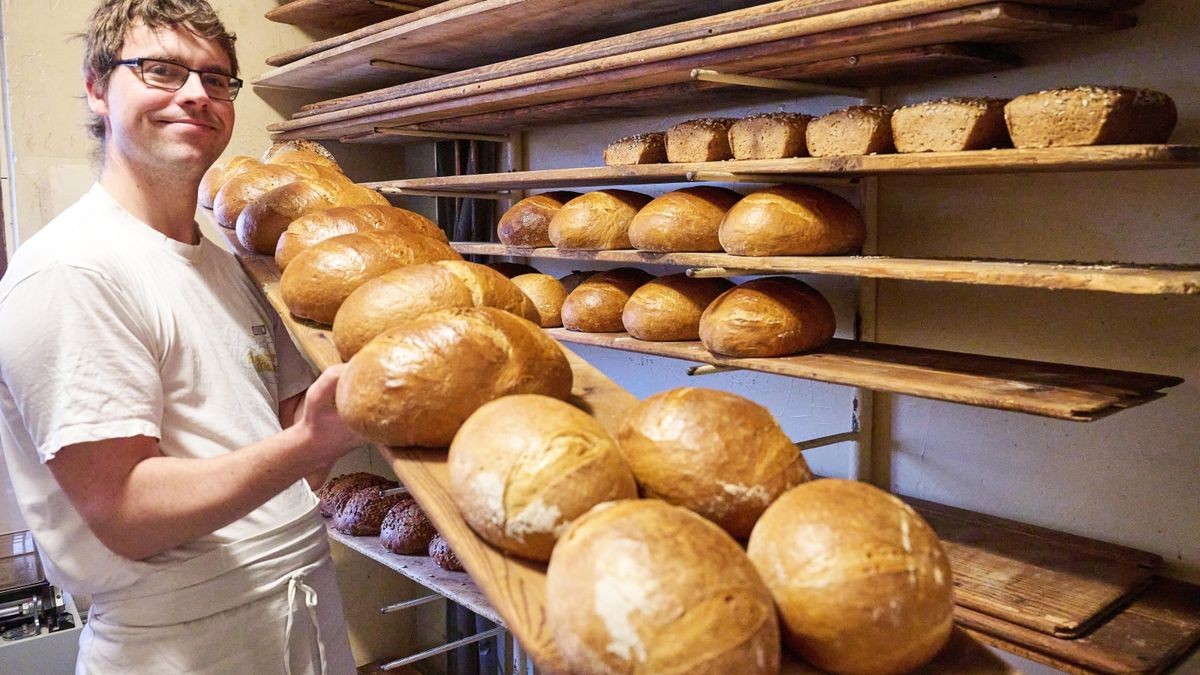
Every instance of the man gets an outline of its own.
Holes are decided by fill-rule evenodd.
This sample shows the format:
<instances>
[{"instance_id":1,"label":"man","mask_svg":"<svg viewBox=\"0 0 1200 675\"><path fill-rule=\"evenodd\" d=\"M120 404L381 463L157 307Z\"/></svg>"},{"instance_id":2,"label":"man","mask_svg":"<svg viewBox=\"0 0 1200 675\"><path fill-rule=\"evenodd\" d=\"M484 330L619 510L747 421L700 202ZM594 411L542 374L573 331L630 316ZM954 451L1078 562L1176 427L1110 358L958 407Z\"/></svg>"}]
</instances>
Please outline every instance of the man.
<instances>
[{"instance_id":1,"label":"man","mask_svg":"<svg viewBox=\"0 0 1200 675\"><path fill-rule=\"evenodd\" d=\"M98 184L19 249L0 285L0 440L22 513L37 538L50 579L72 593L92 595L93 605L81 639L77 673L353 673L353 668L324 532L307 478L320 482L336 459L360 442L338 419L333 399L339 368L329 369L315 380L230 254L202 238L194 220L199 180L229 142L234 119L233 101L239 86L233 40L205 0L103 0L92 16L86 37L85 85L103 155Z\"/></svg>"}]
</instances>

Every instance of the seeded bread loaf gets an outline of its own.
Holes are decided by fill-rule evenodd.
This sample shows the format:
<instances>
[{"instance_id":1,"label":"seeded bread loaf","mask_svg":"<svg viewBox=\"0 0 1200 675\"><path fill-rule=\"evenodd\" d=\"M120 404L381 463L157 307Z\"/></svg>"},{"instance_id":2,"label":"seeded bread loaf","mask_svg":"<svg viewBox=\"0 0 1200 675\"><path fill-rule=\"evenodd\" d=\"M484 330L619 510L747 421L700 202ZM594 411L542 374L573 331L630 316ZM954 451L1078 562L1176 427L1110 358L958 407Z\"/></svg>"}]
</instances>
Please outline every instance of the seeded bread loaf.
<instances>
[{"instance_id":1,"label":"seeded bread loaf","mask_svg":"<svg viewBox=\"0 0 1200 675\"><path fill-rule=\"evenodd\" d=\"M666 145L666 134L662 132L649 132L626 137L617 140L607 146L604 152L604 163L611 166L662 163L667 162Z\"/></svg>"},{"instance_id":2,"label":"seeded bread loaf","mask_svg":"<svg viewBox=\"0 0 1200 675\"><path fill-rule=\"evenodd\" d=\"M718 235L720 224L726 213L742 196L736 192L725 188L710 186L696 186L666 193L652 200L638 211L630 223L628 233L631 245L636 249L660 252L718 252L722 250Z\"/></svg>"},{"instance_id":3,"label":"seeded bread loaf","mask_svg":"<svg viewBox=\"0 0 1200 675\"><path fill-rule=\"evenodd\" d=\"M394 505L412 498L404 494L384 495L382 487L372 486L360 489L351 496L334 515L333 526L337 531L354 536L376 536L380 534L380 527L385 517Z\"/></svg>"},{"instance_id":4,"label":"seeded bread loaf","mask_svg":"<svg viewBox=\"0 0 1200 675\"><path fill-rule=\"evenodd\" d=\"M1153 90L1118 87L1081 86L1073 88L1049 90L1016 97L1005 107L1004 114L1013 143L1017 148L1035 148L1118 144L1163 143L1168 141L1177 121L1177 112L1173 100L1165 94Z\"/></svg>"},{"instance_id":5,"label":"seeded bread loaf","mask_svg":"<svg viewBox=\"0 0 1200 675\"><path fill-rule=\"evenodd\" d=\"M676 124L669 128L666 135L666 149L668 161L673 163L715 161L731 159L733 155L729 143L728 131L736 120L730 118L699 118Z\"/></svg>"},{"instance_id":6,"label":"seeded bread loaf","mask_svg":"<svg viewBox=\"0 0 1200 675\"><path fill-rule=\"evenodd\" d=\"M402 555L427 555L430 541L436 534L436 530L416 501L412 499L399 501L386 514L380 527L380 544L390 552Z\"/></svg>"},{"instance_id":7,"label":"seeded bread loaf","mask_svg":"<svg viewBox=\"0 0 1200 675\"><path fill-rule=\"evenodd\" d=\"M808 154L806 143L806 131L812 116L796 113L776 112L752 115L737 121L730 127L729 136L732 153L735 159L778 159L804 156Z\"/></svg>"},{"instance_id":8,"label":"seeded bread loaf","mask_svg":"<svg viewBox=\"0 0 1200 675\"><path fill-rule=\"evenodd\" d=\"M818 291L802 281L788 277L766 277L749 281L724 293L711 303L702 315L699 330L700 339L708 350L716 354L737 357L767 357L784 356L821 347L831 340L836 328L836 319L832 307Z\"/></svg>"},{"instance_id":9,"label":"seeded bread loaf","mask_svg":"<svg viewBox=\"0 0 1200 675\"><path fill-rule=\"evenodd\" d=\"M330 479L320 488L315 493L319 500L319 514L325 517L333 517L356 491L367 487L381 487L385 489L398 486L396 482L379 475L363 472L355 472L347 474L342 474Z\"/></svg>"},{"instance_id":10,"label":"seeded bread loaf","mask_svg":"<svg viewBox=\"0 0 1200 675\"><path fill-rule=\"evenodd\" d=\"M569 201L554 215L549 225L549 238L555 247L565 250L606 250L631 248L628 232L630 223L637 212L651 200L651 196L619 188L589 192Z\"/></svg>"},{"instance_id":11,"label":"seeded bread loaf","mask_svg":"<svg viewBox=\"0 0 1200 675\"><path fill-rule=\"evenodd\" d=\"M336 170L341 173L341 168L332 154L323 146L316 142L302 139L276 142L262 155L262 162L270 164L283 164L295 162L306 162L322 165Z\"/></svg>"},{"instance_id":12,"label":"seeded bread loaf","mask_svg":"<svg viewBox=\"0 0 1200 675\"><path fill-rule=\"evenodd\" d=\"M891 122L894 144L897 151L902 153L923 152L949 152L1007 147L1011 145L1004 117L1005 98L954 98L921 103L898 108L893 114Z\"/></svg>"},{"instance_id":13,"label":"seeded bread loaf","mask_svg":"<svg viewBox=\"0 0 1200 675\"><path fill-rule=\"evenodd\" d=\"M550 222L566 203L575 198L580 197L580 193L565 191L554 191L530 196L517 202L501 216L497 226L498 239L507 246L524 247L548 247L552 245L549 233Z\"/></svg>"},{"instance_id":14,"label":"seeded bread loaf","mask_svg":"<svg viewBox=\"0 0 1200 675\"><path fill-rule=\"evenodd\" d=\"M465 571L460 560L450 546L448 541L439 533L434 536L429 542L428 551L429 557L440 567L449 571Z\"/></svg>"},{"instance_id":15,"label":"seeded bread loaf","mask_svg":"<svg viewBox=\"0 0 1200 675\"><path fill-rule=\"evenodd\" d=\"M815 157L864 155L890 153L894 150L891 127L892 110L887 106L853 106L832 112L811 121L807 126L806 141L808 153Z\"/></svg>"}]
</instances>

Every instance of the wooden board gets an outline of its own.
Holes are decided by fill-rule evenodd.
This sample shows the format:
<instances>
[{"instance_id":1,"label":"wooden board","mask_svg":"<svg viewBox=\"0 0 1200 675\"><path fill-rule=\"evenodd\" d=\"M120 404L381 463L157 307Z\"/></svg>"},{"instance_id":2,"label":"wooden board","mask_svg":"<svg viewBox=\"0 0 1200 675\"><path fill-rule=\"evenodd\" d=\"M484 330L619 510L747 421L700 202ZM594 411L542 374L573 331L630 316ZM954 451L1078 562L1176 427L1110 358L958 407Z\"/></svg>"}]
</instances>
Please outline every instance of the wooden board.
<instances>
[{"instance_id":1,"label":"wooden board","mask_svg":"<svg viewBox=\"0 0 1200 675\"><path fill-rule=\"evenodd\" d=\"M714 355L699 342L650 342L633 339L626 333L583 333L557 328L545 331L560 341L688 360L919 397L1077 421L1091 421L1163 396L1158 390L1182 383L1182 378L1047 363L838 339L818 351L780 358L737 358Z\"/></svg>"},{"instance_id":2,"label":"wooden board","mask_svg":"<svg viewBox=\"0 0 1200 675\"><path fill-rule=\"evenodd\" d=\"M485 243L455 242L451 245L462 254L506 256L546 259L666 265L727 272L738 276L761 274L814 274L1051 289L1070 289L1135 294L1200 294L1200 266L1158 266L1123 264L1086 264L1059 262L896 258L877 256L786 256L764 257L735 256L722 253L659 253L631 250L597 251L564 251L552 247L532 249Z\"/></svg>"},{"instance_id":3,"label":"wooden board","mask_svg":"<svg viewBox=\"0 0 1200 675\"><path fill-rule=\"evenodd\" d=\"M380 3L373 0L292 0L264 14L266 19L299 27L339 33L346 33L405 14L414 10L400 9L401 4L420 8L433 4L438 0L396 0L395 4L384 0Z\"/></svg>"},{"instance_id":4,"label":"wooden board","mask_svg":"<svg viewBox=\"0 0 1200 675\"><path fill-rule=\"evenodd\" d=\"M1200 640L1200 586L1156 576L1148 588L1125 607L1085 636L1077 639L1055 638L1036 631L1005 625L992 617L967 610L956 611L956 620L982 642L1071 673L1142 674L1151 675L1163 672L1191 651Z\"/></svg>"},{"instance_id":5,"label":"wooden board","mask_svg":"<svg viewBox=\"0 0 1200 675\"><path fill-rule=\"evenodd\" d=\"M886 14L878 7L866 7L605 57L576 60L570 63L509 76L494 76L493 70L512 67L519 60L394 87L371 95L379 100L344 99L268 128L286 137L333 138L369 130L384 123L411 124L685 82L693 68L710 68L738 73L774 68L794 63L819 61L867 53L959 41L1016 42L1076 33L1112 30L1133 25L1131 16L1049 9L1000 2L923 15L935 6L972 2L968 0L894 0ZM917 17L880 19L900 14L901 6Z\"/></svg>"},{"instance_id":6,"label":"wooden board","mask_svg":"<svg viewBox=\"0 0 1200 675\"><path fill-rule=\"evenodd\" d=\"M992 624L1002 637L1012 635L1009 626L1018 626L1062 638L1079 637L1148 585L1163 561L1158 555L915 499L905 499L932 525L945 547L954 573L956 605L999 619Z\"/></svg>"}]
</instances>

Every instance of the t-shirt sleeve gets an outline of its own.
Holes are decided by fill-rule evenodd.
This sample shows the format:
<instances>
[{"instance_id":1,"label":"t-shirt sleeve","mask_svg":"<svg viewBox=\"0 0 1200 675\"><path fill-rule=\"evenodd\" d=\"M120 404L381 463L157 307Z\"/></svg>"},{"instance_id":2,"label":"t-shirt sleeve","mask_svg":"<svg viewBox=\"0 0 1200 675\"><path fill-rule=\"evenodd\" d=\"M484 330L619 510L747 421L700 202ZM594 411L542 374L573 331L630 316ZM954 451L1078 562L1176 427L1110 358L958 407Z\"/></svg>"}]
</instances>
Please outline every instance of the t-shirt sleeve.
<instances>
[{"instance_id":1,"label":"t-shirt sleeve","mask_svg":"<svg viewBox=\"0 0 1200 675\"><path fill-rule=\"evenodd\" d=\"M122 291L111 280L91 270L61 264L44 269L19 282L0 302L0 376L9 390L23 424L36 445L42 463L50 461L60 449L73 444L142 435L158 439L163 407L163 396L157 351L145 320Z\"/></svg>"},{"instance_id":2,"label":"t-shirt sleeve","mask_svg":"<svg viewBox=\"0 0 1200 675\"><path fill-rule=\"evenodd\" d=\"M278 395L280 401L290 398L306 390L316 378L312 366L302 357L292 341L280 318L273 313L272 333L277 357Z\"/></svg>"}]
</instances>

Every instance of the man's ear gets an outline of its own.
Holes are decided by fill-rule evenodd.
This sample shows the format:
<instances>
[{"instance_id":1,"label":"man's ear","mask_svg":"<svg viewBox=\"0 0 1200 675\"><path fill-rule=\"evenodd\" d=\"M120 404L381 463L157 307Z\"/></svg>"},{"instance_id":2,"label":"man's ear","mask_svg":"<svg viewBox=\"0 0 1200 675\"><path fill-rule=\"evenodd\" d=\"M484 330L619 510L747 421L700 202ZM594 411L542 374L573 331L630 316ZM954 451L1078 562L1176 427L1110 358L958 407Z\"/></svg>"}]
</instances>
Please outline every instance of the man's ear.
<instances>
[{"instance_id":1,"label":"man's ear","mask_svg":"<svg viewBox=\"0 0 1200 675\"><path fill-rule=\"evenodd\" d=\"M91 111L97 115L103 116L107 116L108 112L108 106L106 98L107 92L107 81L102 83L98 82L94 73L88 73L85 77L85 88L88 105Z\"/></svg>"}]
</instances>

